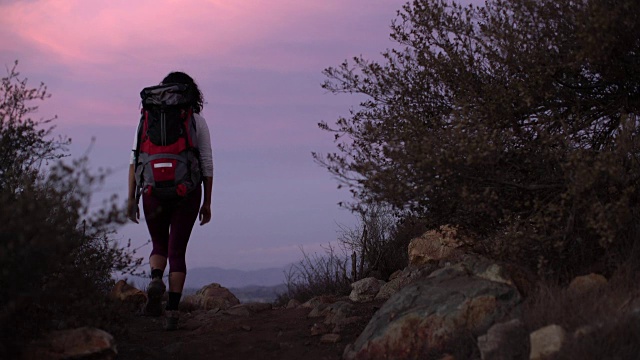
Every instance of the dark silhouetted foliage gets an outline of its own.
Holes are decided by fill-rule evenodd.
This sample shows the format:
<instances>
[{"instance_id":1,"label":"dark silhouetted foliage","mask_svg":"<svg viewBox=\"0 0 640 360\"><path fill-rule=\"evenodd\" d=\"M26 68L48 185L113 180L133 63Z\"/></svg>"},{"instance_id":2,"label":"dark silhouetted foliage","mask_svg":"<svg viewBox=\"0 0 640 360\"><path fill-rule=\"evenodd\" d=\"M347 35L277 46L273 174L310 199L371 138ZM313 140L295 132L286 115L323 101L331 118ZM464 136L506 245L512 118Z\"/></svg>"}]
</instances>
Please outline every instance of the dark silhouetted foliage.
<instances>
[{"instance_id":1,"label":"dark silhouetted foliage","mask_svg":"<svg viewBox=\"0 0 640 360\"><path fill-rule=\"evenodd\" d=\"M107 296L113 285L112 274L116 271L130 271L139 263L127 247L120 247L109 237L116 225L124 219L122 211L115 206L115 199L108 200L102 210L89 212L91 193L102 181L106 174L92 175L87 167L87 158L82 158L68 165L56 160L63 157L67 140L63 138L56 140L50 138L53 129L49 120L32 120L29 116L37 109L30 104L35 100L44 100L47 96L45 87L30 89L13 67L2 81L0 89L0 150L3 156L0 165L0 304L0 358L13 358L29 340L49 330L88 326L95 326L114 331L122 318L109 301Z\"/></svg>"},{"instance_id":2,"label":"dark silhouetted foliage","mask_svg":"<svg viewBox=\"0 0 640 360\"><path fill-rule=\"evenodd\" d=\"M351 268L351 281L356 281L366 277L374 277L386 281L393 272L404 269L409 263L407 248L411 240L427 231L421 222L408 216L403 217L393 213L390 207L377 204L359 208L358 212L359 220L357 224L352 227L341 225L340 227L338 239L348 254L352 254L349 264Z\"/></svg>"},{"instance_id":3,"label":"dark silhouetted foliage","mask_svg":"<svg viewBox=\"0 0 640 360\"><path fill-rule=\"evenodd\" d=\"M302 249L303 259L297 263L292 265L285 273L285 279L286 291L278 295L275 303L278 305L285 305L291 299L295 299L301 302L304 302L316 296L329 295L337 295L341 296L348 295L351 290L351 280L348 275L347 271L349 262L349 257L343 253L338 253L330 243L324 249L324 254L309 254Z\"/></svg>"},{"instance_id":4,"label":"dark silhouetted foliage","mask_svg":"<svg viewBox=\"0 0 640 360\"><path fill-rule=\"evenodd\" d=\"M631 252L640 221L639 180L640 41L639 2L596 0L572 1L489 0L483 6L463 6L447 0L414 0L405 5L392 25L392 38L398 46L383 53L383 60L378 62L357 58L327 70L324 88L334 93L355 93L368 97L346 117L339 118L333 126L322 122L319 127L335 135L338 152L313 156L354 193L355 204L387 203L423 219L430 229L447 223L472 234L491 256L518 262L541 274L569 279L572 275L595 269L608 274Z\"/></svg>"},{"instance_id":5,"label":"dark silhouetted foliage","mask_svg":"<svg viewBox=\"0 0 640 360\"><path fill-rule=\"evenodd\" d=\"M407 217L399 219L397 215L392 213L390 207L372 206L365 209L361 207L357 224L351 227L341 224L338 237L339 249L330 244L325 247L323 254L309 254L302 250L303 259L290 267L285 274L287 291L279 294L276 303L284 306L289 299L305 301L315 296L328 295L348 295L351 290L350 284L368 276L387 281L392 273L405 268L408 264L408 245L411 239L424 233L424 225L418 220Z\"/></svg>"}]
</instances>

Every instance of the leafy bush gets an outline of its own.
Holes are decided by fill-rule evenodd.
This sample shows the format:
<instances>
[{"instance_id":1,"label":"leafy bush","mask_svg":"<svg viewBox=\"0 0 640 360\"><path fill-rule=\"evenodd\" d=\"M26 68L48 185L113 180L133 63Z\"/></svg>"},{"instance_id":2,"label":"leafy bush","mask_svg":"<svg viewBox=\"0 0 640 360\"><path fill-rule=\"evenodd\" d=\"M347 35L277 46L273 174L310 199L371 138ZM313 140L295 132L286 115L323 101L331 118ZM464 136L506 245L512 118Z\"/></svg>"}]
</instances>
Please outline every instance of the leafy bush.
<instances>
[{"instance_id":1,"label":"leafy bush","mask_svg":"<svg viewBox=\"0 0 640 360\"><path fill-rule=\"evenodd\" d=\"M90 194L101 183L106 174L92 175L88 169L86 158L76 160L70 165L51 163L63 157L68 140L64 138L50 139L53 129L50 125L51 120L33 120L28 117L37 107L30 106L31 101L46 99L46 87L28 88L26 79L21 79L14 66L2 80L0 91L0 151L3 155L0 165L0 238L0 331L0 357L12 357L31 339L48 330L85 326L96 326L115 331L121 318L108 301L107 295L113 284L111 276L114 271L130 271L140 263L127 248L118 247L109 237L117 223L123 220L122 212L116 207L114 197L101 211L89 213Z\"/></svg>"},{"instance_id":2,"label":"leafy bush","mask_svg":"<svg viewBox=\"0 0 640 360\"><path fill-rule=\"evenodd\" d=\"M337 152L325 155L315 154L315 158L353 192L356 204L388 203L423 219L429 229L449 224L474 235L491 256L522 263L541 274L564 278L595 269L609 274L633 246L640 221L639 143L640 81L640 23L636 18L640 3L634 0L610 1L601 0L569 1L488 0L483 6L465 6L446 0L416 0L406 4L393 24L391 36L398 48L384 52L381 63L360 58L326 70L325 88L334 93L356 93L367 97L348 117L339 118L334 125L318 124L336 138Z\"/></svg>"}]
</instances>

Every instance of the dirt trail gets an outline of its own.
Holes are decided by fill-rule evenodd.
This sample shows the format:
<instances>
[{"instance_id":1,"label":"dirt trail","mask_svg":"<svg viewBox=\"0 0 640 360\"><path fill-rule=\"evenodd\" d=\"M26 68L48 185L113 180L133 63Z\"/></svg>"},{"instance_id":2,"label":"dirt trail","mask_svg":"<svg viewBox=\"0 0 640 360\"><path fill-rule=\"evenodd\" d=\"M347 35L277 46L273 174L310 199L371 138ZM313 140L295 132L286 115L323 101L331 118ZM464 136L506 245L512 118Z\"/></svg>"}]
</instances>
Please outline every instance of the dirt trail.
<instances>
[{"instance_id":1,"label":"dirt trail","mask_svg":"<svg viewBox=\"0 0 640 360\"><path fill-rule=\"evenodd\" d=\"M311 329L315 323L322 323L325 318L307 318L310 309L301 307L294 309L274 309L243 316L225 314L208 317L204 321L196 313L182 314L180 329L171 333L162 330L162 318L138 317L132 319L127 335L118 339L118 359L219 359L302 360L340 359L346 345L355 341L377 309L381 306L381 301L362 304L354 303L351 316L358 316L359 320L343 327L339 333L341 339L335 343L321 343L321 335L311 336Z\"/></svg>"}]
</instances>

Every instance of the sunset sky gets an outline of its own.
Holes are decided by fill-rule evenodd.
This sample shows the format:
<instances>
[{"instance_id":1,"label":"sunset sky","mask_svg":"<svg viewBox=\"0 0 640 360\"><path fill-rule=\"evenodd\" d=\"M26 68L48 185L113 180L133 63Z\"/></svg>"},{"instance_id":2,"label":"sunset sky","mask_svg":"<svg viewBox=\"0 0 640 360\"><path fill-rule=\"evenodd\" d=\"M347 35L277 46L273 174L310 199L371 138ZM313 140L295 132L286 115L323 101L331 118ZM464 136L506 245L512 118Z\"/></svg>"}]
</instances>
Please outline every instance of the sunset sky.
<instances>
[{"instance_id":1,"label":"sunset sky","mask_svg":"<svg viewBox=\"0 0 640 360\"><path fill-rule=\"evenodd\" d=\"M93 136L96 143L89 153L92 168L112 168L114 172L98 196L116 193L124 202L129 154L139 115L139 92L143 87L158 84L169 71L182 70L194 77L204 93L206 104L202 114L207 119L212 135L215 168L212 223L203 227L196 225L187 252L187 267L217 266L225 268L250 269L285 265L301 258L301 245L308 252L323 251L319 246L336 240L338 224L352 225L355 216L337 206L337 202L348 199L348 191L336 189L337 183L327 171L313 162L311 151L326 153L335 149L331 135L318 129L316 124L321 121L332 123L359 102L357 97L331 95L321 88L323 69L360 54L369 59L380 59L380 53L394 45L389 38L391 22L405 0L121 0L99 1L73 0L0 0L0 63L7 68L19 59L18 69L33 87L44 81L53 97L42 103L36 117L58 116L56 132L73 138L71 153L75 158L86 152ZM145 224L123 226L116 237L123 243L130 238L136 246L149 239ZM151 249L149 245L139 251L146 258Z\"/></svg>"}]
</instances>

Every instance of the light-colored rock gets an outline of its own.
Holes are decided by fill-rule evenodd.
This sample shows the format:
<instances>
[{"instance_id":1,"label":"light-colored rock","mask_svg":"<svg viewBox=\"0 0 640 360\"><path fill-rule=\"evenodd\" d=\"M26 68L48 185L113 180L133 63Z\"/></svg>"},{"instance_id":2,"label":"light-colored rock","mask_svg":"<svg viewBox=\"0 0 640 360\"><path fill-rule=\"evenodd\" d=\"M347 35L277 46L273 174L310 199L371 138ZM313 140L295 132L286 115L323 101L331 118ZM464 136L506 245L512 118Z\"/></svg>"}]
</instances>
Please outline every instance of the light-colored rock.
<instances>
[{"instance_id":1,"label":"light-colored rock","mask_svg":"<svg viewBox=\"0 0 640 360\"><path fill-rule=\"evenodd\" d=\"M309 308L311 309L315 307L319 304L327 304L335 302L335 298L331 296L317 296L307 301L301 305L300 306L304 308Z\"/></svg>"},{"instance_id":2,"label":"light-colored rock","mask_svg":"<svg viewBox=\"0 0 640 360\"><path fill-rule=\"evenodd\" d=\"M484 334L494 322L512 312L520 304L521 298L516 288L503 283L498 283L457 271L442 272L437 276L421 279L405 287L389 299L377 312L352 346L345 350L344 358L361 360L372 359L421 358L426 351L439 350L460 331L468 332L476 336Z\"/></svg>"},{"instance_id":3,"label":"light-colored rock","mask_svg":"<svg viewBox=\"0 0 640 360\"><path fill-rule=\"evenodd\" d=\"M206 286L197 291L195 295L185 296L181 304L181 308L192 310L196 310L200 309L205 310L209 310L217 308L224 310L236 305L241 304L237 297L226 288L217 283L213 283Z\"/></svg>"},{"instance_id":4,"label":"light-colored rock","mask_svg":"<svg viewBox=\"0 0 640 360\"><path fill-rule=\"evenodd\" d=\"M351 284L352 291L349 296L349 299L355 302L368 302L373 300L379 291L381 287L385 282L372 277L368 277L370 278L365 278Z\"/></svg>"},{"instance_id":5,"label":"light-colored rock","mask_svg":"<svg viewBox=\"0 0 640 360\"><path fill-rule=\"evenodd\" d=\"M329 310L328 308L329 304L322 303L318 303L308 314L307 317L312 318L321 317L326 316Z\"/></svg>"},{"instance_id":6,"label":"light-colored rock","mask_svg":"<svg viewBox=\"0 0 640 360\"><path fill-rule=\"evenodd\" d=\"M311 318L321 317L325 317L324 324L334 325L339 324L343 321L342 320L350 316L351 311L353 307L353 304L343 301L339 301L331 304L319 304L309 312L308 317Z\"/></svg>"},{"instance_id":7,"label":"light-colored rock","mask_svg":"<svg viewBox=\"0 0 640 360\"><path fill-rule=\"evenodd\" d=\"M557 352L561 349L563 343L566 335L565 331L561 326L553 324L539 329L530 334L530 360L542 360Z\"/></svg>"},{"instance_id":8,"label":"light-colored rock","mask_svg":"<svg viewBox=\"0 0 640 360\"><path fill-rule=\"evenodd\" d=\"M26 360L86 359L107 360L115 359L117 355L116 343L112 335L100 329L87 327L77 329L57 331L51 333L41 340L36 342L27 349L23 357Z\"/></svg>"},{"instance_id":9,"label":"light-colored rock","mask_svg":"<svg viewBox=\"0 0 640 360\"><path fill-rule=\"evenodd\" d=\"M506 284L510 286L514 286L514 283L509 275L502 266L493 261L481 256L473 254L466 254L460 256L457 261L431 272L427 277L439 277L448 274L458 273L481 278L494 282Z\"/></svg>"},{"instance_id":10,"label":"light-colored rock","mask_svg":"<svg viewBox=\"0 0 640 360\"><path fill-rule=\"evenodd\" d=\"M459 236L456 229L450 226L444 225L440 229L428 231L419 237L412 239L408 247L409 261L409 266L421 266L432 260L442 260L456 257L464 253L460 248L464 243L463 239Z\"/></svg>"},{"instance_id":11,"label":"light-colored rock","mask_svg":"<svg viewBox=\"0 0 640 360\"><path fill-rule=\"evenodd\" d=\"M295 299L290 299L287 304L286 307L286 309L294 309L300 306L301 306L301 302Z\"/></svg>"},{"instance_id":12,"label":"light-colored rock","mask_svg":"<svg viewBox=\"0 0 640 360\"><path fill-rule=\"evenodd\" d=\"M319 304L306 315L310 318L324 317L324 321L321 323L316 323L312 329L312 335L327 333L332 328L331 332L336 333L341 332L344 326L349 325L362 319L358 316L351 316L353 305L352 303L344 301L338 301L331 304Z\"/></svg>"},{"instance_id":13,"label":"light-colored rock","mask_svg":"<svg viewBox=\"0 0 640 360\"><path fill-rule=\"evenodd\" d=\"M145 304L146 300L146 294L142 291L129 284L124 280L119 280L115 285L110 294L110 297L115 300L120 302L132 310L138 310Z\"/></svg>"},{"instance_id":14,"label":"light-colored rock","mask_svg":"<svg viewBox=\"0 0 640 360\"><path fill-rule=\"evenodd\" d=\"M601 287L607 284L607 279L603 276L599 274L592 273L587 275L577 277L572 280L568 287L568 291L578 296L586 292L592 291Z\"/></svg>"},{"instance_id":15,"label":"light-colored rock","mask_svg":"<svg viewBox=\"0 0 640 360\"><path fill-rule=\"evenodd\" d=\"M518 319L514 319L510 321L496 324L489 329L485 335L478 337L477 344L480 351L482 360L497 360L524 359L528 353L528 335L523 323Z\"/></svg>"},{"instance_id":16,"label":"light-colored rock","mask_svg":"<svg viewBox=\"0 0 640 360\"><path fill-rule=\"evenodd\" d=\"M341 340L341 336L339 334L335 334L331 333L332 334L326 334L321 337L320 342L323 343L336 343L340 341Z\"/></svg>"},{"instance_id":17,"label":"light-colored rock","mask_svg":"<svg viewBox=\"0 0 640 360\"><path fill-rule=\"evenodd\" d=\"M386 283L382 285L375 297L376 300L380 300L389 299L392 295L396 293L402 288L410 283L412 279L408 277L395 277L395 278Z\"/></svg>"},{"instance_id":18,"label":"light-colored rock","mask_svg":"<svg viewBox=\"0 0 640 360\"><path fill-rule=\"evenodd\" d=\"M349 317L354 306L350 303L342 301L340 301L333 304L328 305L327 310L325 314L325 323L334 325L342 323L345 318Z\"/></svg>"},{"instance_id":19,"label":"light-colored rock","mask_svg":"<svg viewBox=\"0 0 640 360\"><path fill-rule=\"evenodd\" d=\"M499 265L494 263L490 265L482 271L480 271L475 275L477 276L491 281L504 283L506 284L513 285L512 281L506 274L503 268Z\"/></svg>"}]
</instances>

